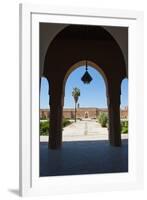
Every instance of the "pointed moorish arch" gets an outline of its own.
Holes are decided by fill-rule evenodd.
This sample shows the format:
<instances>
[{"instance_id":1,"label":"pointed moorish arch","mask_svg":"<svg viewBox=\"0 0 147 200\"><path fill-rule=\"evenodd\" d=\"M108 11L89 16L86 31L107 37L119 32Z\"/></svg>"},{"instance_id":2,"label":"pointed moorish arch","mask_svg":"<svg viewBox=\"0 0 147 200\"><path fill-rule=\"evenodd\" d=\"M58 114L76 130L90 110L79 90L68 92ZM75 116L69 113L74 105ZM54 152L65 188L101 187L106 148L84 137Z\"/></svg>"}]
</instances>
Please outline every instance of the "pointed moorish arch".
<instances>
[{"instance_id":1,"label":"pointed moorish arch","mask_svg":"<svg viewBox=\"0 0 147 200\"><path fill-rule=\"evenodd\" d=\"M68 78L72 72L81 66L85 66L86 60L81 60L83 61L79 61L71 66L70 67L66 74L65 74L63 82L63 95L65 92L65 86ZM101 68L95 63L89 60L87 60L87 66L89 66L93 68L99 73L100 73L104 81L106 89L106 96L107 94L107 90L108 86L107 88L108 85L106 76Z\"/></svg>"},{"instance_id":2,"label":"pointed moorish arch","mask_svg":"<svg viewBox=\"0 0 147 200\"><path fill-rule=\"evenodd\" d=\"M126 65L123 53L116 41L110 34L110 33L100 26L76 25L69 25L56 35L56 36L52 41L47 50L44 63L44 68L43 75L49 80L50 84L50 122L49 147L55 149L61 147L62 143L62 116L64 100L64 89L66 80L71 71L76 68L79 62L85 62L86 59L89 63L91 65L101 73L104 78L106 84L107 92L107 97L109 116L109 140L111 145L117 146L121 146L120 121L120 102L121 86L121 82L127 75Z\"/></svg>"},{"instance_id":3,"label":"pointed moorish arch","mask_svg":"<svg viewBox=\"0 0 147 200\"><path fill-rule=\"evenodd\" d=\"M77 69L86 65L87 62L87 66L92 68L96 70L96 72L100 74L104 82L105 87L106 91L105 96L106 94L106 98L108 96L107 93L107 79L102 69L95 63L91 61L87 60L83 60L81 61L80 61L76 63L72 66L70 67L68 71L65 75L63 83L63 94L62 99L63 97L63 101L64 103L65 91L66 85L69 77L72 73L73 72ZM89 112L85 112L85 115L83 116L88 116L89 119ZM98 86L100 85L96 86L96 87L100 87Z\"/></svg>"}]
</instances>

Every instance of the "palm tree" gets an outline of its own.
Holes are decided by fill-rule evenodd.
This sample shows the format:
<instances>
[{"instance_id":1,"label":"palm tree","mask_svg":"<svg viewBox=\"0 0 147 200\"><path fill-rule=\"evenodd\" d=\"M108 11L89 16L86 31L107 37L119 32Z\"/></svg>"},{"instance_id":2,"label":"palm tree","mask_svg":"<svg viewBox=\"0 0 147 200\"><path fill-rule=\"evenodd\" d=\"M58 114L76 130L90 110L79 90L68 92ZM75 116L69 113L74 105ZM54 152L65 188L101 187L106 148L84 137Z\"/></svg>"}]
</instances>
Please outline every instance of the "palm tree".
<instances>
[{"instance_id":1,"label":"palm tree","mask_svg":"<svg viewBox=\"0 0 147 200\"><path fill-rule=\"evenodd\" d=\"M76 87L74 89L73 87L72 95L74 99L75 103L75 123L76 121L76 105L78 101L78 99L80 95L80 89Z\"/></svg>"}]
</instances>

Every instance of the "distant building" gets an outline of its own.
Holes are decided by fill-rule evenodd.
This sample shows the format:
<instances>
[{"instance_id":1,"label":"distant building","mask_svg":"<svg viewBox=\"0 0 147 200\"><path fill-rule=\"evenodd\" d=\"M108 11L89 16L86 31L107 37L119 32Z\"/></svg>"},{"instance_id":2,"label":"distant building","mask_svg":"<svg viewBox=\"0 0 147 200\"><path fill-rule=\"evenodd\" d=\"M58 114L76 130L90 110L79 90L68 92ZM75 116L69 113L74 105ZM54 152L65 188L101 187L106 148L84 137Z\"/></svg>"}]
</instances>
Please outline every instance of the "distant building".
<instances>
[{"instance_id":1,"label":"distant building","mask_svg":"<svg viewBox=\"0 0 147 200\"><path fill-rule=\"evenodd\" d=\"M77 108L77 118L82 119L87 118L96 119L102 111L103 112L108 113L108 109L106 108L92 108L82 107L84 108L80 107L82 108ZM75 111L75 109L73 108L64 108L63 111L63 117L65 118L74 119ZM49 109L40 109L40 119L48 119L50 114L50 113ZM123 108L125 109L120 109L120 118L123 119L127 119L128 117L128 107Z\"/></svg>"}]
</instances>

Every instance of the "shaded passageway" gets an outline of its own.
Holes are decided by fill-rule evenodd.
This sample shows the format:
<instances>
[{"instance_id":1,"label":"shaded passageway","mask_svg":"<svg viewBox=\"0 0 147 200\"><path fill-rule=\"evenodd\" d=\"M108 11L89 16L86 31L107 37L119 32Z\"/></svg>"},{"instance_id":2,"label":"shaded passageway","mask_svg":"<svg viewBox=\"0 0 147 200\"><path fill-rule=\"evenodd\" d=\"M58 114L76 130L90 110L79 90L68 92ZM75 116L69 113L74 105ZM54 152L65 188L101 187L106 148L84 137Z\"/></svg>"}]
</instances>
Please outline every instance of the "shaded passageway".
<instances>
[{"instance_id":1,"label":"shaded passageway","mask_svg":"<svg viewBox=\"0 0 147 200\"><path fill-rule=\"evenodd\" d=\"M40 145L40 176L73 175L87 174L106 173L124 172L128 172L128 140L123 138L122 142L122 146L117 148L110 145L109 144L108 140L90 141L63 142L62 148L58 150L54 151L55 150L48 149L48 143L43 141Z\"/></svg>"}]
</instances>

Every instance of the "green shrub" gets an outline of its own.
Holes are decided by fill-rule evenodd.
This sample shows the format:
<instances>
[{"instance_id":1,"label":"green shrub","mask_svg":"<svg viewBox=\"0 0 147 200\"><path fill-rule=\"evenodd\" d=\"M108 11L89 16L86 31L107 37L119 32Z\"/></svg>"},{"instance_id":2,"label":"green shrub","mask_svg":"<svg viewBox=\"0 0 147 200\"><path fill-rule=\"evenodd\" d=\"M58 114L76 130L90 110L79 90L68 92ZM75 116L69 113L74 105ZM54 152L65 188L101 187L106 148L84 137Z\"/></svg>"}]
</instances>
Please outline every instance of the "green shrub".
<instances>
[{"instance_id":1,"label":"green shrub","mask_svg":"<svg viewBox=\"0 0 147 200\"><path fill-rule=\"evenodd\" d=\"M41 122L40 120L40 135L48 135L49 133L49 121L47 121Z\"/></svg>"},{"instance_id":2,"label":"green shrub","mask_svg":"<svg viewBox=\"0 0 147 200\"><path fill-rule=\"evenodd\" d=\"M49 135L49 121L40 121L40 135L47 136ZM73 122L71 122L67 119L63 119L62 126L65 127L71 124Z\"/></svg>"},{"instance_id":3,"label":"green shrub","mask_svg":"<svg viewBox=\"0 0 147 200\"><path fill-rule=\"evenodd\" d=\"M98 120L102 127L106 127L108 122L108 115L106 113L102 112L101 112L98 118Z\"/></svg>"},{"instance_id":4,"label":"green shrub","mask_svg":"<svg viewBox=\"0 0 147 200\"><path fill-rule=\"evenodd\" d=\"M65 127L71 124L71 122L67 119L63 119L63 123L62 121L63 125L63 127Z\"/></svg>"},{"instance_id":5,"label":"green shrub","mask_svg":"<svg viewBox=\"0 0 147 200\"><path fill-rule=\"evenodd\" d=\"M121 121L121 133L128 133L128 120L123 120L125 121Z\"/></svg>"},{"instance_id":6,"label":"green shrub","mask_svg":"<svg viewBox=\"0 0 147 200\"><path fill-rule=\"evenodd\" d=\"M123 134L128 133L128 127L122 127L121 133L125 133Z\"/></svg>"}]
</instances>

